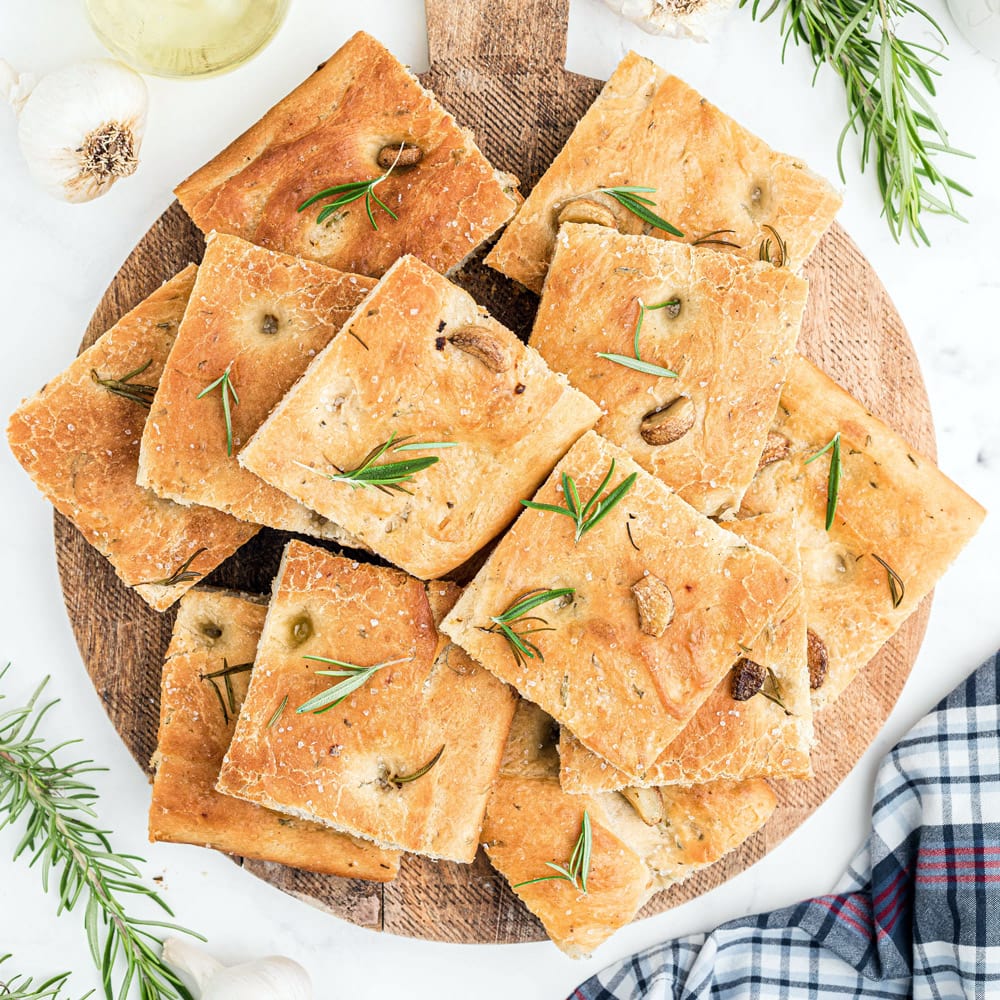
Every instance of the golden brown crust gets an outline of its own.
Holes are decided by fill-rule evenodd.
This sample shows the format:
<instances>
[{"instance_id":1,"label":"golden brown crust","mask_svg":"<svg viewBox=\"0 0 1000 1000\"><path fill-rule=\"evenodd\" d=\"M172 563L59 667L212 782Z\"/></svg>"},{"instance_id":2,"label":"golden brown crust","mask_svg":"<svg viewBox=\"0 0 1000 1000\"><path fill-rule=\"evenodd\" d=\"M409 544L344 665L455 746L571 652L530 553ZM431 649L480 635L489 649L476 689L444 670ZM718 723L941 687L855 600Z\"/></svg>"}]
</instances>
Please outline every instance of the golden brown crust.
<instances>
[{"instance_id":1,"label":"golden brown crust","mask_svg":"<svg viewBox=\"0 0 1000 1000\"><path fill-rule=\"evenodd\" d=\"M805 612L801 584L797 583L773 628L767 626L741 653L773 671L760 692L747 701L735 702L732 693L732 670L728 671L706 701L638 784L649 786L701 784L720 778L741 779L756 777L811 778L810 748L814 737L806 655ZM560 780L564 789L574 793L613 790L637 783L582 746L566 729L560 735ZM773 514L727 523L728 529L775 556L798 580L800 572L794 517L787 514ZM780 705L768 698L778 698Z\"/></svg>"},{"instance_id":2,"label":"golden brown crust","mask_svg":"<svg viewBox=\"0 0 1000 1000\"><path fill-rule=\"evenodd\" d=\"M139 463L139 483L181 504L198 503L224 511L249 522L325 538L358 547L357 540L240 467L235 456L318 353L329 343L375 283L373 279L344 273L254 246L236 237L210 233L191 299L173 345L142 439ZM228 455L227 433L220 388L199 399L199 394L228 369L240 403L231 405L233 456Z\"/></svg>"},{"instance_id":3,"label":"golden brown crust","mask_svg":"<svg viewBox=\"0 0 1000 1000\"><path fill-rule=\"evenodd\" d=\"M512 729L504 768L487 810L482 840L490 860L512 885L553 873L547 862L565 865L580 834L584 811L588 813L593 833L592 860L588 873L586 894L563 879L516 887L515 892L541 921L552 940L572 957L585 955L631 920L649 897L720 859L762 827L776 807L776 796L762 779L742 782L717 781L703 786L643 790L658 801L658 822L646 823L624 797L614 792L570 796L560 788L552 767L551 752L544 735L552 721L536 706L521 701Z\"/></svg>"},{"instance_id":4,"label":"golden brown crust","mask_svg":"<svg viewBox=\"0 0 1000 1000\"><path fill-rule=\"evenodd\" d=\"M750 514L778 510L797 512L808 626L824 644L829 659L826 680L812 693L816 709L830 705L916 608L978 528L986 512L943 473L806 359L799 356L792 366L773 428L789 441L789 455L762 468L744 498L743 513ZM835 519L829 533L825 529L830 452L808 465L804 461L828 443L839 430L842 470ZM905 591L896 609L886 570L874 557L883 559L901 578Z\"/></svg>"},{"instance_id":5,"label":"golden brown crust","mask_svg":"<svg viewBox=\"0 0 1000 1000\"><path fill-rule=\"evenodd\" d=\"M599 226L565 225L560 231L530 341L553 369L567 374L572 384L598 403L604 413L595 430L627 450L639 464L674 488L682 498L710 517L735 512L755 472L795 348L806 299L807 283L787 269L651 237L623 235ZM632 356L640 301L646 305L678 304L645 312L640 333L640 358L677 373L677 379L646 374L597 356L598 352ZM688 417L664 443L646 432L647 415L666 409L679 398L691 400Z\"/></svg>"},{"instance_id":6,"label":"golden brown crust","mask_svg":"<svg viewBox=\"0 0 1000 1000\"><path fill-rule=\"evenodd\" d=\"M326 874L380 881L392 880L398 871L400 855L317 824L282 815L219 793L214 788L248 685L250 672L231 673L232 703L222 680L203 677L224 667L252 663L267 609L263 601L225 592L199 589L187 593L180 605L163 671L159 731L149 823L150 840L209 846L230 853Z\"/></svg>"},{"instance_id":7,"label":"golden brown crust","mask_svg":"<svg viewBox=\"0 0 1000 1000\"><path fill-rule=\"evenodd\" d=\"M773 226L788 246L788 263L797 270L832 221L841 200L832 187L791 156L775 152L677 78L669 76L651 62L631 52L623 60L486 259L490 265L537 292L541 290L562 210L575 198L586 197L612 212L622 233L648 232L642 221L596 189L605 187L642 186L654 188L655 212L680 229L690 241L719 230L733 230L718 237L742 248L728 251L756 260L763 240L772 239L772 260L777 258L774 236L764 226Z\"/></svg>"},{"instance_id":8,"label":"golden brown crust","mask_svg":"<svg viewBox=\"0 0 1000 1000\"><path fill-rule=\"evenodd\" d=\"M403 254L413 253L443 274L456 266L511 217L518 203L516 178L494 171L470 136L378 41L359 31L304 82L220 154L175 189L178 199L201 230L232 233L265 247L316 261L341 270L379 277ZM361 199L345 207L322 226L315 222L322 203L300 212L297 206L319 191L336 185L374 179L386 170L377 161L385 146L402 142L418 145L424 153L416 165L398 167L374 192L399 215L398 221L374 206L378 230L372 228Z\"/></svg>"},{"instance_id":9,"label":"golden brown crust","mask_svg":"<svg viewBox=\"0 0 1000 1000\"><path fill-rule=\"evenodd\" d=\"M240 462L258 476L354 534L380 555L420 578L440 577L460 565L508 525L520 510L519 499L530 495L573 441L599 417L598 407L548 368L541 357L483 311L468 294L410 256L394 265L348 323L240 453ZM356 467L369 451L394 435L426 442L455 442L457 446L425 452L390 452L381 462L427 455L438 456L438 463L418 473L407 486L412 495L359 488L326 479L324 474Z\"/></svg>"},{"instance_id":10,"label":"golden brown crust","mask_svg":"<svg viewBox=\"0 0 1000 1000\"><path fill-rule=\"evenodd\" d=\"M119 378L149 363L131 382L156 387L195 282L196 268L191 264L134 308L59 375L21 405L10 418L7 434L12 452L48 500L110 561L119 577L157 610L166 610L199 579L211 571L257 532L259 528L203 506L183 507L136 485L140 438L148 410L95 383L92 370L103 378ZM152 582L170 578L193 556L188 568L196 577L167 586Z\"/></svg>"},{"instance_id":11,"label":"golden brown crust","mask_svg":"<svg viewBox=\"0 0 1000 1000\"><path fill-rule=\"evenodd\" d=\"M658 480L641 470L623 451L589 431L563 458L534 500L558 505L557 483L563 471L573 477L585 503L615 460L615 473L610 488L635 471L637 479L625 498L575 544L571 518L543 511L526 510L507 533L441 627L474 658L569 728L589 747L631 774L642 775L694 714L738 656L740 644L748 645L766 623L778 616L796 581L775 559L698 514ZM528 590L576 588L567 604L551 602L533 611L554 630L530 635L544 655L518 664L507 641L490 623ZM649 572L659 576L671 590L676 606L673 620L660 639L642 632L632 585Z\"/></svg>"},{"instance_id":12,"label":"golden brown crust","mask_svg":"<svg viewBox=\"0 0 1000 1000\"><path fill-rule=\"evenodd\" d=\"M290 814L304 816L387 846L463 862L474 859L485 804L497 772L516 700L513 693L437 633L435 621L457 597L457 588L447 583L424 584L397 570L357 563L292 540L286 549L261 642L247 701L220 777L219 790ZM342 679L316 675L317 669L336 669L303 657L322 656L364 666L404 659L382 668L338 706L324 714L296 713L297 707ZM444 748L433 768L412 782L398 782L432 760ZM267 724L287 694L287 707L273 727ZM306 619L309 628L294 631Z\"/></svg>"}]
</instances>

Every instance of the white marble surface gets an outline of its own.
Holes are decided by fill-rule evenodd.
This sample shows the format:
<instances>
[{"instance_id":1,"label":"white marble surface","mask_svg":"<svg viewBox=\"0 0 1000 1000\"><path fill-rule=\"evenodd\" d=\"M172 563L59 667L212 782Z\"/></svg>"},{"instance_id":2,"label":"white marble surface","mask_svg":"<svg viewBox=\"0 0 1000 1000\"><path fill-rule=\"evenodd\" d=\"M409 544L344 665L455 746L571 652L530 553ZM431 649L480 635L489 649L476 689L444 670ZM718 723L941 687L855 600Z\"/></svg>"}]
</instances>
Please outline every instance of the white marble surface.
<instances>
[{"instance_id":1,"label":"white marble surface","mask_svg":"<svg viewBox=\"0 0 1000 1000\"><path fill-rule=\"evenodd\" d=\"M879 758L918 717L1000 643L1000 517L994 515L938 588L927 638L900 702L872 748L837 792L799 831L767 859L719 890L669 913L625 929L587 962L572 963L547 944L496 947L440 945L377 935L326 916L246 875L222 857L190 847L146 844L147 785L104 715L83 669L63 609L53 555L50 511L1 445L0 660L15 664L2 687L17 702L46 673L63 701L44 729L52 737L81 736L87 753L110 769L98 778L104 822L114 830L117 847L147 856L149 876L162 875L164 895L182 922L204 931L219 954L234 960L272 950L294 956L311 969L319 997L368 1000L404 990L410 1000L477 995L480 1000L563 997L584 975L632 949L829 889L866 832L873 775ZM171 199L171 186L237 134L359 27L374 33L419 71L427 61L421 0L368 0L362 5L294 0L290 17L274 43L251 64L227 76L203 82L150 81L151 111L141 170L97 203L73 207L50 200L32 185L16 149L14 120L0 107L0 409L5 415L73 356L88 317L125 255ZM916 343L935 414L941 467L988 507L1000 509L1000 249L1000 69L956 36L937 104L958 145L976 152L977 160L953 164L958 177L973 190L969 226L937 219L930 225L933 249L894 245L881 219L874 180L849 169L841 220L878 269ZM572 0L568 65L574 71L606 77L629 46L681 75L777 147L800 154L827 176L836 177L835 145L843 117L843 98L837 80L823 73L815 90L808 86L811 70L804 55L793 50L782 68L775 25L753 26L745 12L735 12L709 47L650 38L617 19L596 0ZM96 985L77 913L55 919L52 899L41 895L38 873L8 862L16 832L0 830L0 952L13 951L21 971L37 975L73 968L77 995ZM80 0L0 0L0 56L39 73L102 51L85 23ZM949 24L943 1L929 0L931 11Z\"/></svg>"}]
</instances>

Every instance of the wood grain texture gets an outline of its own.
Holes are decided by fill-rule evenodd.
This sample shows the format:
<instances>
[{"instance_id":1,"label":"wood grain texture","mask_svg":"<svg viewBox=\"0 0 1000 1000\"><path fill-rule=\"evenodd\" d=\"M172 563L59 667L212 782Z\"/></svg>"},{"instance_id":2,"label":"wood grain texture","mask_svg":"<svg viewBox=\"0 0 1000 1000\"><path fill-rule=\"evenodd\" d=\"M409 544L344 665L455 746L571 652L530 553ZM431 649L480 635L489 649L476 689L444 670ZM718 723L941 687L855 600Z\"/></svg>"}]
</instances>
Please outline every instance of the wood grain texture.
<instances>
[{"instance_id":1,"label":"wood grain texture","mask_svg":"<svg viewBox=\"0 0 1000 1000\"><path fill-rule=\"evenodd\" d=\"M600 89L601 83L563 70L569 0L467 0L459 18L449 0L426 0L432 69L422 78L463 125L474 128L481 147L497 166L520 176L525 191L538 179ZM799 348L926 455L935 457L932 420L915 353L884 287L846 233L835 224L805 265L812 287ZM284 891L360 925L423 938L459 942L511 942L543 939L543 931L481 854L471 867L407 856L397 881L383 886L316 875L261 862L242 861L245 868ZM55 516L56 553L67 608L86 667L112 721L140 765L147 770L157 730L160 670L174 614L158 615L118 582L111 568L65 519ZM930 596L837 703L818 720L817 776L813 781L776 783L781 806L765 829L728 858L649 902L641 915L657 913L707 891L757 861L797 827L831 794L868 746L895 703L919 649L929 614ZM204 241L178 204L172 204L149 230L115 277L90 322L81 350L187 262L200 260ZM537 299L476 261L468 262L456 279L502 321L526 338ZM286 535L265 530L210 576L208 583L267 593Z\"/></svg>"}]
</instances>

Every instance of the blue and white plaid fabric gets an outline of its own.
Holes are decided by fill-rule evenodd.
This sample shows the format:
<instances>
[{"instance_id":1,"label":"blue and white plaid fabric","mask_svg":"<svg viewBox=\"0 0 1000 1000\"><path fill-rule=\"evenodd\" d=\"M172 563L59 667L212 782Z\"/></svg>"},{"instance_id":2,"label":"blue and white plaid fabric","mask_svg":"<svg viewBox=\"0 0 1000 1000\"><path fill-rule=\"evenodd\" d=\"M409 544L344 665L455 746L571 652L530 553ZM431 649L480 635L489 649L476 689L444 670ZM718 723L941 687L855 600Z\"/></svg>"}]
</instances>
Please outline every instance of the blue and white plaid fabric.
<instances>
[{"instance_id":1,"label":"blue and white plaid fabric","mask_svg":"<svg viewBox=\"0 0 1000 1000\"><path fill-rule=\"evenodd\" d=\"M872 835L835 892L779 911L729 922L708 935L697 935L659 945L604 970L580 986L569 1000L733 1000L752 997L773 1000L841 1000L845 998L912 998L919 1000L991 1000L1000 994L1000 652L976 671L905 737L884 760L877 778Z\"/></svg>"}]
</instances>

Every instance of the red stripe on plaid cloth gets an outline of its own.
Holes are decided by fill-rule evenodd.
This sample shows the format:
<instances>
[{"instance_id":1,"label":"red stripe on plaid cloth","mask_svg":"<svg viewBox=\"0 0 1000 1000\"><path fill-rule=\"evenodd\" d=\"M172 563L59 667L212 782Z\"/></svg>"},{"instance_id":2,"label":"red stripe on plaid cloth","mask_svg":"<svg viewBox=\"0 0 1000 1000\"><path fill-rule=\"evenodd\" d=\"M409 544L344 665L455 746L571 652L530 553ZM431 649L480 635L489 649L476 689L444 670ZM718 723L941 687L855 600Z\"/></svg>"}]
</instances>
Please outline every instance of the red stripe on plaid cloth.
<instances>
[{"instance_id":1,"label":"red stripe on plaid cloth","mask_svg":"<svg viewBox=\"0 0 1000 1000\"><path fill-rule=\"evenodd\" d=\"M961 883L974 882L1000 882L1000 874L994 875L981 875L918 875L918 881L925 883L957 882Z\"/></svg>"},{"instance_id":2,"label":"red stripe on plaid cloth","mask_svg":"<svg viewBox=\"0 0 1000 1000\"><path fill-rule=\"evenodd\" d=\"M828 910L836 917L853 928L860 934L866 937L870 937L870 931L857 922L845 912L843 907L837 908L825 898L818 896L814 901ZM834 896L833 898L843 902L843 898Z\"/></svg>"},{"instance_id":3,"label":"red stripe on plaid cloth","mask_svg":"<svg viewBox=\"0 0 1000 1000\"><path fill-rule=\"evenodd\" d=\"M922 862L919 866L919 870L931 869L984 868L993 868L1000 867L1000 858L996 861L988 861L980 859L974 860L964 860L952 859L947 861L937 862Z\"/></svg>"},{"instance_id":4,"label":"red stripe on plaid cloth","mask_svg":"<svg viewBox=\"0 0 1000 1000\"><path fill-rule=\"evenodd\" d=\"M926 856L938 856L954 854L972 853L981 854L996 854L1000 855L1000 847L978 846L980 847L961 847L945 848L929 850L920 850L921 857Z\"/></svg>"}]
</instances>

